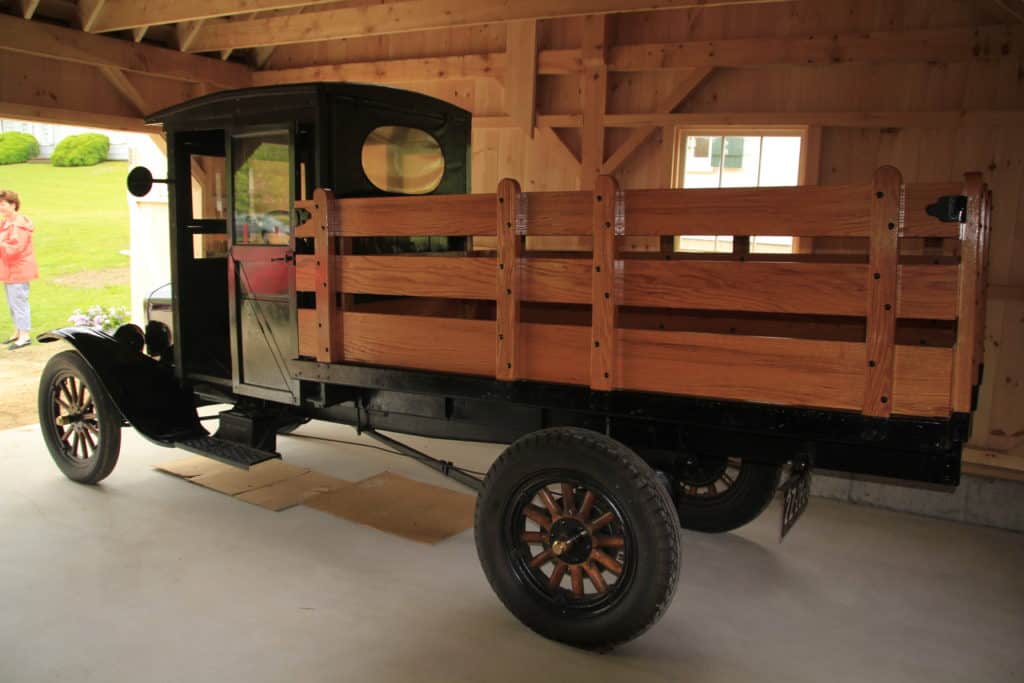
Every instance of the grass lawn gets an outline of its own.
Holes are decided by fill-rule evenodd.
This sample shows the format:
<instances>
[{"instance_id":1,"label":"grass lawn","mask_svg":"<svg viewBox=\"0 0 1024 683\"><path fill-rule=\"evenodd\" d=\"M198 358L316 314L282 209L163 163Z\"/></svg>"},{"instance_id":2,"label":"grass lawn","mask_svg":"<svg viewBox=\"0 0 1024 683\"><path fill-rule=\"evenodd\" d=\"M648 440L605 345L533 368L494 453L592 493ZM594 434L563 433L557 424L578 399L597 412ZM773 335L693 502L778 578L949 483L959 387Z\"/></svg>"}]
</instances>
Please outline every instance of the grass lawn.
<instances>
[{"instance_id":1,"label":"grass lawn","mask_svg":"<svg viewBox=\"0 0 1024 683\"><path fill-rule=\"evenodd\" d=\"M128 170L127 162L106 162L90 167L57 168L45 163L26 163L0 166L0 187L18 192L21 199L21 211L36 225L33 240L41 278L32 282L30 294L33 334L68 325L68 318L75 309L96 305L129 307L129 258L120 252L129 248L129 211L126 197L125 180ZM0 333L5 339L12 325L5 305L0 312Z\"/></svg>"}]
</instances>

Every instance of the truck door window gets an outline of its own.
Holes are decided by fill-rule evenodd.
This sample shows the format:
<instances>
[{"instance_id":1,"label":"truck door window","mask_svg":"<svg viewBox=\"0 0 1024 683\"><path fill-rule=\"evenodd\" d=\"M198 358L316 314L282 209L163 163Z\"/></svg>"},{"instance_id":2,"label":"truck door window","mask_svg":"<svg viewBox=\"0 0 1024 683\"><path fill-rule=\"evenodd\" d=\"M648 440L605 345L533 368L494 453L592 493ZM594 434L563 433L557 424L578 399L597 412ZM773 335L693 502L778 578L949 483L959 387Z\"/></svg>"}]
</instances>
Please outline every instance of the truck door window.
<instances>
[{"instance_id":1,"label":"truck door window","mask_svg":"<svg viewBox=\"0 0 1024 683\"><path fill-rule=\"evenodd\" d=\"M382 191L405 194L427 194L436 189L443 178L445 166L443 153L437 140L427 132L414 128L399 126L383 126L375 129L367 136L362 147L362 163L364 172L372 184Z\"/></svg>"},{"instance_id":2,"label":"truck door window","mask_svg":"<svg viewBox=\"0 0 1024 683\"><path fill-rule=\"evenodd\" d=\"M232 157L234 243L254 245L288 245L290 236L290 159L289 136L284 130L233 137Z\"/></svg>"},{"instance_id":3,"label":"truck door window","mask_svg":"<svg viewBox=\"0 0 1024 683\"><path fill-rule=\"evenodd\" d=\"M226 159L222 156L191 154L190 158L192 215L193 221L203 221L193 228L193 258L199 259L225 257L227 253L227 238L223 229L215 230L208 221L224 221L226 217Z\"/></svg>"}]
</instances>

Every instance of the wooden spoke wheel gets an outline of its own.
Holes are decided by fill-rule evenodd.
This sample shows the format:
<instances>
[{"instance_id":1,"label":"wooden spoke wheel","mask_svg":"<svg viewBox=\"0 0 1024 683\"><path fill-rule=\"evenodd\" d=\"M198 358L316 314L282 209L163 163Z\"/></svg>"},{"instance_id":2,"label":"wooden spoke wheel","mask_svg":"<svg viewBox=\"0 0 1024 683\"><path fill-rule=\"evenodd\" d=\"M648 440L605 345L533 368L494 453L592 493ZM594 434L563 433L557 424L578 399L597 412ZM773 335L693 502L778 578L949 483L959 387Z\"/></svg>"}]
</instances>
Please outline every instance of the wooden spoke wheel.
<instances>
[{"instance_id":1,"label":"wooden spoke wheel","mask_svg":"<svg viewBox=\"0 0 1024 683\"><path fill-rule=\"evenodd\" d=\"M691 454L665 451L644 452L644 457L654 468L667 476L675 499L681 527L689 529L715 533L731 531L750 522L762 513L771 502L778 487L782 466L756 462L740 457L695 456Z\"/></svg>"},{"instance_id":2,"label":"wooden spoke wheel","mask_svg":"<svg viewBox=\"0 0 1024 683\"><path fill-rule=\"evenodd\" d=\"M45 367L41 377L38 398L40 425L48 450L58 466L69 478L82 483L96 483L110 474L117 462L120 446L121 415L88 362L77 351L65 351L52 357Z\"/></svg>"},{"instance_id":3,"label":"wooden spoke wheel","mask_svg":"<svg viewBox=\"0 0 1024 683\"><path fill-rule=\"evenodd\" d=\"M554 428L527 435L508 448L489 470L476 506L476 544L484 572L501 600L522 622L544 636L579 647L603 650L638 636L658 620L670 602L677 582L679 563L679 530L671 499L651 468L627 447L601 434L577 428Z\"/></svg>"},{"instance_id":4,"label":"wooden spoke wheel","mask_svg":"<svg viewBox=\"0 0 1024 683\"><path fill-rule=\"evenodd\" d=\"M507 532L516 570L522 579L540 591L540 595L566 608L591 607L610 602L633 575L632 554L636 551L622 514L605 494L595 487L566 478L559 481L540 481L524 486L511 513Z\"/></svg>"}]
</instances>

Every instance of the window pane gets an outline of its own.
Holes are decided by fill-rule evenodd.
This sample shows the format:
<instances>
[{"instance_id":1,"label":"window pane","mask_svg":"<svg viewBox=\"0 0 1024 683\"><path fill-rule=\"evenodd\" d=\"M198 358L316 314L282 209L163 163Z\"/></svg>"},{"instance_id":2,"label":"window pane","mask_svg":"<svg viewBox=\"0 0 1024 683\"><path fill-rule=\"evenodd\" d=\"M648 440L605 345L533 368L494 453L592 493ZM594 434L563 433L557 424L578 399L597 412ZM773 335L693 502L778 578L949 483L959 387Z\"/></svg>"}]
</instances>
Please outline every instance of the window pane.
<instances>
[{"instance_id":1,"label":"window pane","mask_svg":"<svg viewBox=\"0 0 1024 683\"><path fill-rule=\"evenodd\" d=\"M763 137L760 179L759 187L779 186L797 186L799 179L800 147L801 138L797 137Z\"/></svg>"},{"instance_id":2,"label":"window pane","mask_svg":"<svg viewBox=\"0 0 1024 683\"><path fill-rule=\"evenodd\" d=\"M722 170L720 187L726 188L749 187L757 187L760 167L760 146L761 138L756 136L741 137L737 136L724 137L724 152L722 158Z\"/></svg>"},{"instance_id":3,"label":"window pane","mask_svg":"<svg viewBox=\"0 0 1024 683\"><path fill-rule=\"evenodd\" d=\"M396 126L385 126L374 129L365 140L362 150L362 164L367 177L376 187L384 191L407 194L427 194L436 189L442 180L444 172L444 158L439 143L428 133L418 129Z\"/></svg>"},{"instance_id":4,"label":"window pane","mask_svg":"<svg viewBox=\"0 0 1024 683\"><path fill-rule=\"evenodd\" d=\"M233 138L234 226L236 244L265 244L288 245L290 235L289 138L287 132L273 132L252 136Z\"/></svg>"},{"instance_id":5,"label":"window pane","mask_svg":"<svg viewBox=\"0 0 1024 683\"><path fill-rule=\"evenodd\" d=\"M191 165L193 170L191 187L192 191L192 217L196 219L226 219L225 202L225 188L226 160L223 156L190 155Z\"/></svg>"},{"instance_id":6,"label":"window pane","mask_svg":"<svg viewBox=\"0 0 1024 683\"><path fill-rule=\"evenodd\" d=\"M676 184L685 188L719 188L720 165L717 161L721 154L721 137L689 136L686 140L686 154L683 167L684 177Z\"/></svg>"}]
</instances>

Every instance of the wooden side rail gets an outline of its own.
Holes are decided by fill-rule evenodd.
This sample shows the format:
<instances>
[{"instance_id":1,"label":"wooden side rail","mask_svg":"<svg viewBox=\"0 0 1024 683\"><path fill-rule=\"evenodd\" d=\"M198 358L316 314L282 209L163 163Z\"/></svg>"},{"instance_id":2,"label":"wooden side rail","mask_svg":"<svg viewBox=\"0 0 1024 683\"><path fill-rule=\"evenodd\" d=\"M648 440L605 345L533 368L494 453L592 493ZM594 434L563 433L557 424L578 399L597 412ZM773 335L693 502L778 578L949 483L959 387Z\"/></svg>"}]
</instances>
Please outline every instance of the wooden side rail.
<instances>
[{"instance_id":1,"label":"wooden side rail","mask_svg":"<svg viewBox=\"0 0 1024 683\"><path fill-rule=\"evenodd\" d=\"M904 185L896 168L879 168L871 184L859 186L705 190L620 190L612 177L600 177L593 192L522 192L515 180L503 180L495 194L334 200L320 190L305 207L313 216L296 230L298 237L313 237L315 254L296 257L295 290L316 293L316 308L298 310L299 354L327 362L351 362L590 386L599 391L626 389L858 411L871 416L907 415L940 416L970 408L971 389L978 381L984 313L984 283L990 198L979 177L969 176L964 187L946 183ZM686 234L780 235L861 237L869 244L868 260L797 258L733 260L639 256L622 250L629 236ZM662 329L639 314L667 309L863 319L867 325L864 340L844 341L778 336L759 330L741 335ZM488 253L353 255L342 246L352 236L491 236L497 246ZM956 321L955 347L898 346L897 320ZM908 257L900 264L900 240L909 237L961 238L959 263L947 255L928 263ZM535 256L524 250L526 236L583 236L594 245L589 255ZM942 223L924 212L942 195L968 194L967 223ZM354 308L338 304L361 294L412 297L433 309L393 306L398 300ZM532 304L574 305L564 315ZM523 322L523 303L531 303L531 322Z\"/></svg>"},{"instance_id":2,"label":"wooden side rail","mask_svg":"<svg viewBox=\"0 0 1024 683\"><path fill-rule=\"evenodd\" d=\"M864 317L867 312L868 264L731 261L675 261L620 258L621 275L615 282L617 302L624 306ZM484 300L495 300L494 271L498 264L495 257L450 255L345 255L339 268L341 290L349 294L373 294ZM896 313L899 318L956 320L958 265L898 265L899 292ZM544 303L585 304L591 303L591 260L575 258L520 258L521 300ZM314 292L315 256L297 256L296 290Z\"/></svg>"}]
</instances>

